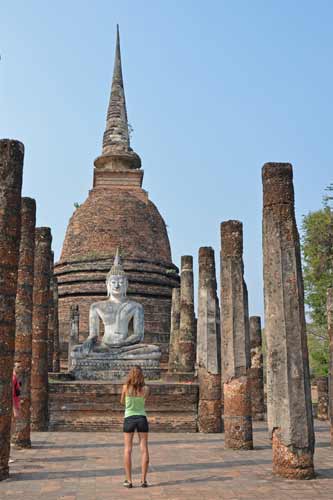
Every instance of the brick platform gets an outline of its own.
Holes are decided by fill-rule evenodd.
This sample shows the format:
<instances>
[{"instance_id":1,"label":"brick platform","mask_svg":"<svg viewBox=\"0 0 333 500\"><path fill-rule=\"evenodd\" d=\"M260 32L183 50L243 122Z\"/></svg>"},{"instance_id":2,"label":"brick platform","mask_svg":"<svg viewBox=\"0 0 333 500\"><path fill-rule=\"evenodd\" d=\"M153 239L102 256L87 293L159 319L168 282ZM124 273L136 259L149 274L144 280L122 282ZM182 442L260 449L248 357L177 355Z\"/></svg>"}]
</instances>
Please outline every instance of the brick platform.
<instances>
[{"instance_id":1,"label":"brick platform","mask_svg":"<svg viewBox=\"0 0 333 500\"><path fill-rule=\"evenodd\" d=\"M271 473L272 454L265 424L254 423L254 451L236 451L224 449L223 434L150 434L150 453L151 463L148 478L150 486L147 490L139 489L139 449L135 438L133 469L134 488L130 490L123 489L123 436L119 433L32 433L32 450L13 451L12 456L17 459L10 467L10 479L1 483L0 490L1 500L14 499L35 500L39 499L56 500L120 500L124 499L139 500L241 500L284 500L333 499L333 456L329 441L328 423L324 422L316 425L316 441L315 466L318 475L316 479L308 481L287 480L273 477Z\"/></svg>"},{"instance_id":2,"label":"brick platform","mask_svg":"<svg viewBox=\"0 0 333 500\"><path fill-rule=\"evenodd\" d=\"M92 381L55 381L51 379L49 385L49 413L50 417L49 430L66 431L120 431L122 427L124 409L120 402L120 397L122 385L108 382ZM147 409L149 413L150 427L152 431L167 432L196 432L197 422L198 384L180 383L161 383L155 382L148 384L151 389L151 395L147 405Z\"/></svg>"}]
</instances>

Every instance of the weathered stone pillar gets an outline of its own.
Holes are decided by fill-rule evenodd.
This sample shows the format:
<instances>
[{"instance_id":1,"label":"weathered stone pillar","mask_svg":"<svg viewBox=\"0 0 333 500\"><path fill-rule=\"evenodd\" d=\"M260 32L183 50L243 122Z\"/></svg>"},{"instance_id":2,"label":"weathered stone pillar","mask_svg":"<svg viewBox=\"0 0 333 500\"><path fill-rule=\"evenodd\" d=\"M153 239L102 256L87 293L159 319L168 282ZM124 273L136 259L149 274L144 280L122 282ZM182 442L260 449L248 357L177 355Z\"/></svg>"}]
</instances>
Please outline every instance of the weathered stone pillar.
<instances>
[{"instance_id":1,"label":"weathered stone pillar","mask_svg":"<svg viewBox=\"0 0 333 500\"><path fill-rule=\"evenodd\" d=\"M24 149L23 144L16 140L2 139L0 143L0 480L6 479L9 474L8 462L10 449L10 440L12 413L12 377L14 357L15 337L15 305L19 257L21 218L20 210L21 206L21 195Z\"/></svg>"},{"instance_id":2,"label":"weathered stone pillar","mask_svg":"<svg viewBox=\"0 0 333 500\"><path fill-rule=\"evenodd\" d=\"M170 374L177 371L178 363L179 338L180 322L180 288L173 288L172 293L171 319L170 337L169 346L169 351L168 370Z\"/></svg>"},{"instance_id":3,"label":"weathered stone pillar","mask_svg":"<svg viewBox=\"0 0 333 500\"><path fill-rule=\"evenodd\" d=\"M329 373L328 377L329 399L329 410L330 432L330 442L333 447L333 288L329 288L327 291L327 323L328 327L329 347Z\"/></svg>"},{"instance_id":4,"label":"weathered stone pillar","mask_svg":"<svg viewBox=\"0 0 333 500\"><path fill-rule=\"evenodd\" d=\"M190 378L194 376L194 372L196 352L196 332L195 325L194 302L193 269L193 260L192 256L181 256L181 276L180 299L180 322L178 360L178 367L179 375Z\"/></svg>"},{"instance_id":5,"label":"weathered stone pillar","mask_svg":"<svg viewBox=\"0 0 333 500\"><path fill-rule=\"evenodd\" d=\"M32 347L32 371L31 386L32 392L31 397L32 401L31 414L31 418L32 430L39 431L43 431L47 430L48 420L48 355L47 351L48 345L48 316L49 294L50 271L51 245L52 238L50 228L44 227L36 228L35 241L34 278L33 301L33 324Z\"/></svg>"},{"instance_id":6,"label":"weathered stone pillar","mask_svg":"<svg viewBox=\"0 0 333 500\"><path fill-rule=\"evenodd\" d=\"M48 371L53 373L53 367L54 345L54 277L53 273L54 263L54 253L52 250L51 254L50 265L50 274L49 293L48 316Z\"/></svg>"},{"instance_id":7,"label":"weathered stone pillar","mask_svg":"<svg viewBox=\"0 0 333 500\"><path fill-rule=\"evenodd\" d=\"M310 381L304 310L304 297L299 237L295 219L292 165L287 163L266 163L262 169L263 191L263 238L264 272L265 332L267 342L267 400L268 426L272 437L273 451L273 472L286 478L304 479L314 477L313 461L314 439Z\"/></svg>"},{"instance_id":8,"label":"weathered stone pillar","mask_svg":"<svg viewBox=\"0 0 333 500\"><path fill-rule=\"evenodd\" d=\"M221 373L220 366L221 362L220 343L220 331L217 327L217 315L218 309L217 290L214 251L211 247L201 247L199 250L199 279L198 302L197 341L197 364L199 388L198 426L199 432L208 433L212 433L221 432L222 428L221 413Z\"/></svg>"},{"instance_id":9,"label":"weathered stone pillar","mask_svg":"<svg viewBox=\"0 0 333 500\"><path fill-rule=\"evenodd\" d=\"M54 335L53 358L53 372L60 372L60 353L59 336L59 332L58 309L58 285L57 278L53 275L53 290L54 322Z\"/></svg>"},{"instance_id":10,"label":"weathered stone pillar","mask_svg":"<svg viewBox=\"0 0 333 500\"><path fill-rule=\"evenodd\" d=\"M68 346L68 371L70 371L72 367L72 364L71 353L74 346L79 344L79 319L80 315L79 310L79 306L77 305L71 305L70 310L70 332Z\"/></svg>"},{"instance_id":11,"label":"weathered stone pillar","mask_svg":"<svg viewBox=\"0 0 333 500\"><path fill-rule=\"evenodd\" d=\"M253 420L260 421L264 420L265 413L264 398L263 362L262 344L261 321L260 317L256 316L252 316L250 319L250 337L251 359L251 367L248 373L249 375L251 394L252 418Z\"/></svg>"},{"instance_id":12,"label":"weathered stone pillar","mask_svg":"<svg viewBox=\"0 0 333 500\"><path fill-rule=\"evenodd\" d=\"M35 233L36 211L36 204L34 199L22 197L21 214L21 234L20 249L16 303L16 327L15 350L15 362L20 363L19 375L19 379L21 383L20 406L19 416L15 420L15 430L12 436L12 441L17 447L24 448L31 448L30 430L31 382L32 348L32 322L33 300L34 262Z\"/></svg>"},{"instance_id":13,"label":"weathered stone pillar","mask_svg":"<svg viewBox=\"0 0 333 500\"><path fill-rule=\"evenodd\" d=\"M328 389L328 377L322 376L323 377L318 377L316 381L317 383L318 402L317 409L317 419L324 421L328 419L329 394Z\"/></svg>"},{"instance_id":14,"label":"weathered stone pillar","mask_svg":"<svg viewBox=\"0 0 333 500\"><path fill-rule=\"evenodd\" d=\"M244 280L243 251L243 231L241 222L232 220L221 223L221 315L223 380L224 400L224 415L225 447L235 449L252 449L253 445L250 388L247 372L250 366L249 324L247 300L247 288Z\"/></svg>"}]
</instances>

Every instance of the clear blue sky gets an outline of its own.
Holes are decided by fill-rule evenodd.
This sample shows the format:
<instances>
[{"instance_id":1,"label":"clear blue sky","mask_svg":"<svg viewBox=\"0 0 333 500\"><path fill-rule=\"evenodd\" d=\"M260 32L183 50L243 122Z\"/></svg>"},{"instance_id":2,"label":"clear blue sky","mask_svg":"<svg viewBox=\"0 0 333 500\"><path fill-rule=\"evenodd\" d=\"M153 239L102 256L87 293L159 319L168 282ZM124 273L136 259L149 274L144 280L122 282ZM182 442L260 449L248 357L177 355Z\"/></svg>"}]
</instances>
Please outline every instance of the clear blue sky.
<instances>
[{"instance_id":1,"label":"clear blue sky","mask_svg":"<svg viewBox=\"0 0 333 500\"><path fill-rule=\"evenodd\" d=\"M320 207L323 190L332 180L333 52L332 47L333 1L215 0L146 0L138 2L128 0L66 1L22 1L2 2L0 20L0 137L16 138L24 142L26 147L23 194L37 199L38 225L52 227L56 259L59 255L68 220L72 213L74 202L83 202L92 186L93 161L100 153L113 66L116 22L120 24L123 67L129 120L134 129L132 146L141 156L145 172L144 185L167 223L174 261L178 266L181 254L192 254L196 262L199 247L209 245L215 248L218 263L220 221L239 218L244 224L245 272L249 290L250 314L263 314L261 234L261 165L267 161L290 161L294 166L297 218L300 227L302 214Z\"/></svg>"}]
</instances>

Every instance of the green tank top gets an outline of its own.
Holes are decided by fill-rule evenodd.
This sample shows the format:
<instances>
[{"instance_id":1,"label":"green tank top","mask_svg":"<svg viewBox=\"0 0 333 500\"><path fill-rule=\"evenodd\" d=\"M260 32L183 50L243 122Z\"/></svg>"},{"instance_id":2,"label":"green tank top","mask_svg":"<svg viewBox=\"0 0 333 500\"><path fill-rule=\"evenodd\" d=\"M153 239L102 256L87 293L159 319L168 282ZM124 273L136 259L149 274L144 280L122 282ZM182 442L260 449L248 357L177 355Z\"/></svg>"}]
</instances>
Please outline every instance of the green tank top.
<instances>
[{"instance_id":1,"label":"green tank top","mask_svg":"<svg viewBox=\"0 0 333 500\"><path fill-rule=\"evenodd\" d=\"M130 396L126 394L125 401L125 418L132 416L146 416L145 407L145 398L142 396Z\"/></svg>"}]
</instances>

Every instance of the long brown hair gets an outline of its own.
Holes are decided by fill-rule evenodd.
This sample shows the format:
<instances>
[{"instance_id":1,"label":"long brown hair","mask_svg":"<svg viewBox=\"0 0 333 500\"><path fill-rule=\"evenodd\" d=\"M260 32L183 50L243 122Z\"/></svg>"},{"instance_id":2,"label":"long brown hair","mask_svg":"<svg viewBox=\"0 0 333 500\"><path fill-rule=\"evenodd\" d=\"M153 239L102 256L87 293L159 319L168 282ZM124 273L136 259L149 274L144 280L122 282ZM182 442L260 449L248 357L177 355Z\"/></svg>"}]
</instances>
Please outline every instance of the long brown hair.
<instances>
[{"instance_id":1,"label":"long brown hair","mask_svg":"<svg viewBox=\"0 0 333 500\"><path fill-rule=\"evenodd\" d=\"M135 367L132 367L128 375L126 383L126 387L129 395L131 395L135 396L139 393L143 391L142 390L145 386L145 382L143 373L141 367L137 365L133 366Z\"/></svg>"}]
</instances>

